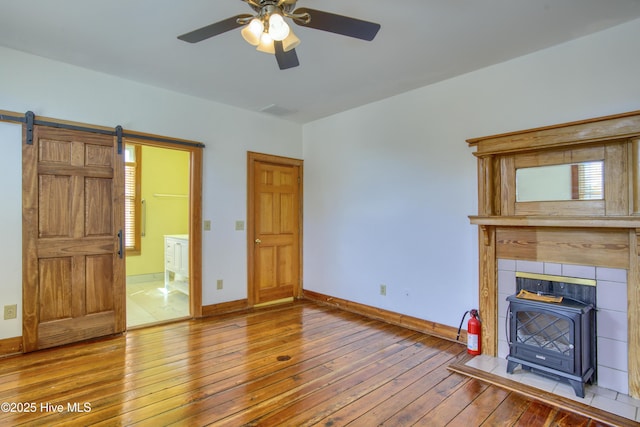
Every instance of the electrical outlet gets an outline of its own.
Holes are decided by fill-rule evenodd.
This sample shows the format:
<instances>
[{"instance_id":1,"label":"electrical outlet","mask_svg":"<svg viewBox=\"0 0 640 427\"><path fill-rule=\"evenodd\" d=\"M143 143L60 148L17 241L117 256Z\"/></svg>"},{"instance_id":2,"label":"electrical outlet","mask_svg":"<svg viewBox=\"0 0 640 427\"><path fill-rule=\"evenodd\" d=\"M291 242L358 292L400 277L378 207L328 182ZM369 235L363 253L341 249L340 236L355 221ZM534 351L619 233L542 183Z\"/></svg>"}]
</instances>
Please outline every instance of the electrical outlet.
<instances>
[{"instance_id":1,"label":"electrical outlet","mask_svg":"<svg viewBox=\"0 0 640 427\"><path fill-rule=\"evenodd\" d=\"M204 220L203 225L204 231L210 231L211 229L211 221L209 220Z\"/></svg>"},{"instance_id":2,"label":"electrical outlet","mask_svg":"<svg viewBox=\"0 0 640 427\"><path fill-rule=\"evenodd\" d=\"M15 319L17 316L17 306L18 305L15 304L11 305L5 305L4 308L4 320Z\"/></svg>"},{"instance_id":3,"label":"electrical outlet","mask_svg":"<svg viewBox=\"0 0 640 427\"><path fill-rule=\"evenodd\" d=\"M217 282L217 290L222 290L223 288L223 281L222 279L218 279Z\"/></svg>"},{"instance_id":4,"label":"electrical outlet","mask_svg":"<svg viewBox=\"0 0 640 427\"><path fill-rule=\"evenodd\" d=\"M381 284L380 287L380 295L385 296L386 296L386 293L387 289L385 284Z\"/></svg>"}]
</instances>

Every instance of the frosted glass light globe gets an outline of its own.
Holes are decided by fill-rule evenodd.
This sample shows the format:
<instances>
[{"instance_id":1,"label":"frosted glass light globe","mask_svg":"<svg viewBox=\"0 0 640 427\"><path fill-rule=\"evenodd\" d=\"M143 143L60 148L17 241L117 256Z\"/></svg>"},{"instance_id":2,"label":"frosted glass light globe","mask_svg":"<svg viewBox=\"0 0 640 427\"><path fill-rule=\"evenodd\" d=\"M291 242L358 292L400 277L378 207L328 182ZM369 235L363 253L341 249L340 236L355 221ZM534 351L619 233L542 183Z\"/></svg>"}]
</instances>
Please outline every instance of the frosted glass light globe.
<instances>
[{"instance_id":1,"label":"frosted glass light globe","mask_svg":"<svg viewBox=\"0 0 640 427\"><path fill-rule=\"evenodd\" d=\"M281 41L285 39L288 35L290 31L289 27L282 16L274 12L269 18L269 28L268 32L272 39L276 41Z\"/></svg>"}]
</instances>

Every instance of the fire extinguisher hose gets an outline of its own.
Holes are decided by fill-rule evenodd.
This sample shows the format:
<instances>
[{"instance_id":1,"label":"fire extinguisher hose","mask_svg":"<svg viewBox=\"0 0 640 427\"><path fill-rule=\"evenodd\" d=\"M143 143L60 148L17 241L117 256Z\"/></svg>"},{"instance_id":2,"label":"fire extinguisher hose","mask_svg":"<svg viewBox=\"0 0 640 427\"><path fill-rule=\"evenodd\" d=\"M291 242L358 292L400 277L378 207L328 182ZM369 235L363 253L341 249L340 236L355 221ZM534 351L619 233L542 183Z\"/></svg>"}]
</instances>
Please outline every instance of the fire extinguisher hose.
<instances>
[{"instance_id":1,"label":"fire extinguisher hose","mask_svg":"<svg viewBox=\"0 0 640 427\"><path fill-rule=\"evenodd\" d=\"M465 318L470 311L468 309L463 315L458 329L457 334L456 341L458 341L461 333L461 329Z\"/></svg>"}]
</instances>

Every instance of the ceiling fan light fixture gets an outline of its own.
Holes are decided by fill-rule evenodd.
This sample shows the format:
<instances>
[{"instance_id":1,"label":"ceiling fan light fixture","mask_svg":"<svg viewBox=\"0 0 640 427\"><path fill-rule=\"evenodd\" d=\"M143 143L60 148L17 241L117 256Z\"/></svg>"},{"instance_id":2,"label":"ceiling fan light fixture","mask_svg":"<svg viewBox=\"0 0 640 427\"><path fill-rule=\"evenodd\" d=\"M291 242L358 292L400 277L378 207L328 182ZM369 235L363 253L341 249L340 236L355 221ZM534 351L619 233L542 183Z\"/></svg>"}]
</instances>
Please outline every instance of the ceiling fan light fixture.
<instances>
[{"instance_id":1,"label":"ceiling fan light fixture","mask_svg":"<svg viewBox=\"0 0 640 427\"><path fill-rule=\"evenodd\" d=\"M242 0L253 10L253 14L240 14L208 25L178 36L180 40L190 43L196 43L241 27L241 36L259 51L274 55L278 66L283 71L300 65L295 48L300 44L300 39L294 34L285 18L290 20L297 25L367 41L372 41L380 29L380 24L318 10L306 8L296 8L297 0Z\"/></svg>"},{"instance_id":2,"label":"ceiling fan light fixture","mask_svg":"<svg viewBox=\"0 0 640 427\"><path fill-rule=\"evenodd\" d=\"M290 31L289 27L282 16L278 13L272 13L269 18L268 32L272 39L276 41L281 41L285 39L288 35Z\"/></svg>"},{"instance_id":3,"label":"ceiling fan light fixture","mask_svg":"<svg viewBox=\"0 0 640 427\"><path fill-rule=\"evenodd\" d=\"M254 18L242 29L241 34L245 41L253 46L257 46L260 42L260 38L264 31L264 25L260 19Z\"/></svg>"},{"instance_id":4,"label":"ceiling fan light fixture","mask_svg":"<svg viewBox=\"0 0 640 427\"><path fill-rule=\"evenodd\" d=\"M291 30L286 38L282 41L283 43L283 49L286 53L287 52L297 47L300 43L301 42L299 38L295 35L293 31Z\"/></svg>"},{"instance_id":5,"label":"ceiling fan light fixture","mask_svg":"<svg viewBox=\"0 0 640 427\"><path fill-rule=\"evenodd\" d=\"M271 54L275 54L274 40L272 38L269 33L265 32L263 32L261 36L259 44L257 46L256 50L262 52Z\"/></svg>"}]
</instances>

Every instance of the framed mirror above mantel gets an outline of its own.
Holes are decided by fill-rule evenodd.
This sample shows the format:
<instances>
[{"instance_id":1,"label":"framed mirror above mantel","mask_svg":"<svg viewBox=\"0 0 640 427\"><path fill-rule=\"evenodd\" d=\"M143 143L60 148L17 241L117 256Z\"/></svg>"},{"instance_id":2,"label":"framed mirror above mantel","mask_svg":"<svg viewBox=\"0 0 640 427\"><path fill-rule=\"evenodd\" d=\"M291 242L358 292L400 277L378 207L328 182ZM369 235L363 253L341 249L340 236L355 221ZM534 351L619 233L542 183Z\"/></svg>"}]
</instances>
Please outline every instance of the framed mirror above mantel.
<instances>
[{"instance_id":1,"label":"framed mirror above mantel","mask_svg":"<svg viewBox=\"0 0 640 427\"><path fill-rule=\"evenodd\" d=\"M640 325L640 110L622 114L467 140L477 158L478 172L478 213L469 217L471 223L479 226L479 307L483 320L482 349L485 354L496 356L498 324L497 259L509 259L598 266L628 270L628 325ZM629 390L633 397L640 398L640 328L629 326L629 373Z\"/></svg>"}]
</instances>

